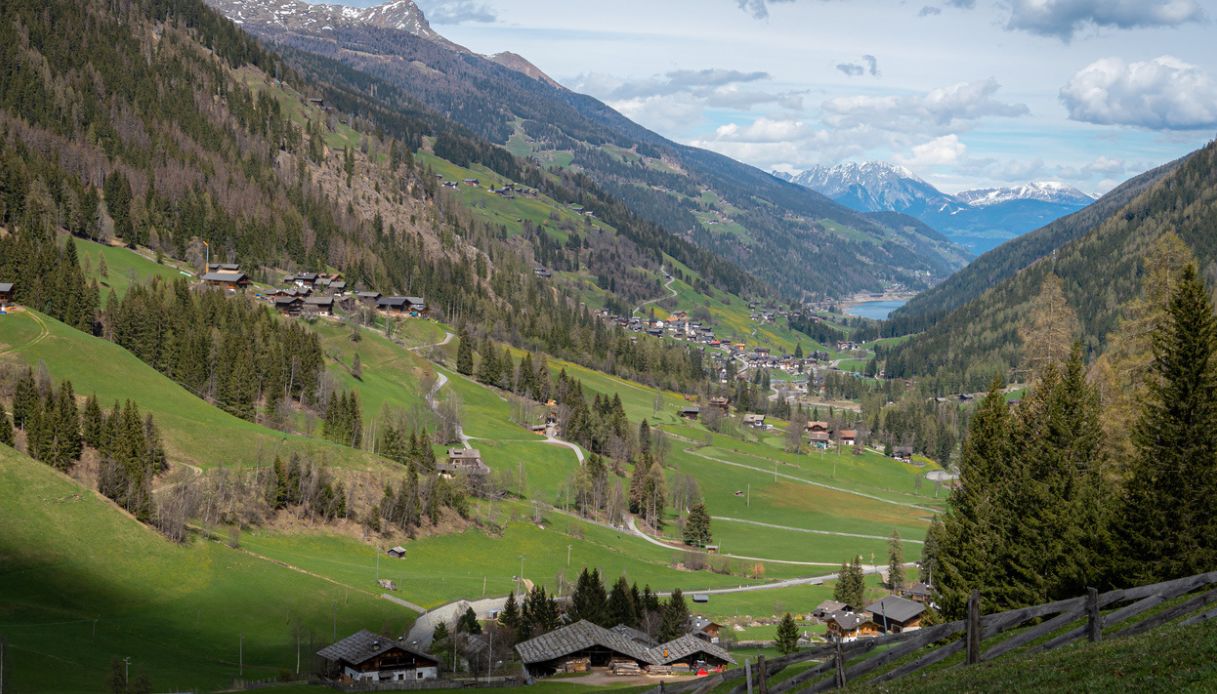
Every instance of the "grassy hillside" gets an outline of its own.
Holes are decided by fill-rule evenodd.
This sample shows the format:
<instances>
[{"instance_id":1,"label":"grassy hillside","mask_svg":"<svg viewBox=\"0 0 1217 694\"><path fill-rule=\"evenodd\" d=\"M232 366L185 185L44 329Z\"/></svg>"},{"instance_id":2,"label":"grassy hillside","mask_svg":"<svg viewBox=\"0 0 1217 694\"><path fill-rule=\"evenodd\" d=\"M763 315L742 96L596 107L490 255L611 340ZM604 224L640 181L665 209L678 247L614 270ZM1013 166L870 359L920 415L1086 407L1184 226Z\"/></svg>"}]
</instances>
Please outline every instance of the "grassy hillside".
<instances>
[{"instance_id":1,"label":"grassy hillside","mask_svg":"<svg viewBox=\"0 0 1217 694\"><path fill-rule=\"evenodd\" d=\"M1217 621L1210 620L1191 627L1168 627L1135 637L1093 644L1081 643L1041 655L1012 657L965 668L955 668L888 684L850 687L850 691L902 694L925 694L950 691L960 694L1007 691L1029 694L1067 691L1093 694L1132 691L1173 692L1211 692L1217 677Z\"/></svg>"},{"instance_id":2,"label":"grassy hillside","mask_svg":"<svg viewBox=\"0 0 1217 694\"><path fill-rule=\"evenodd\" d=\"M133 520L108 502L53 470L6 447L0 448L0 593L0 630L7 642L4 683L13 691L97 692L103 689L113 658L132 656L132 673L148 673L157 691L223 688L238 676L239 647L243 635L246 678L265 678L296 669L296 634L300 635L305 673L312 665L310 654L333 635L372 626L393 634L409 628L413 612L376 598L372 589L343 586L282 567L215 542L197 541L186 546L175 545Z\"/></svg>"},{"instance_id":3,"label":"grassy hillside","mask_svg":"<svg viewBox=\"0 0 1217 694\"><path fill-rule=\"evenodd\" d=\"M170 459L204 468L226 465L252 466L269 464L275 456L301 451L334 464L368 467L374 465L374 456L326 442L282 433L232 416L193 395L122 348L108 341L84 334L43 315L28 311L21 311L0 318L0 360L35 366L45 363L53 378L71 380L77 394L84 396L96 394L105 408L115 401L135 400L142 410L152 413L161 429Z\"/></svg>"}]
</instances>

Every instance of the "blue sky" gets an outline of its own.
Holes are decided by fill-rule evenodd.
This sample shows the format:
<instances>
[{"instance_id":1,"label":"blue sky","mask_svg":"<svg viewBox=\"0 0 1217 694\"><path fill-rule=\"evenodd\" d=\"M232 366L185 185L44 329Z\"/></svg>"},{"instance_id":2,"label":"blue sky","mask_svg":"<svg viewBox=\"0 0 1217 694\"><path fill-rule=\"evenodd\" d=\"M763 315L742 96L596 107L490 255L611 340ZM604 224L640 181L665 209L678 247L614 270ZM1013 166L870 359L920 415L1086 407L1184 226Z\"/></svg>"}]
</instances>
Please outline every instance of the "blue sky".
<instances>
[{"instance_id":1,"label":"blue sky","mask_svg":"<svg viewBox=\"0 0 1217 694\"><path fill-rule=\"evenodd\" d=\"M712 149L765 169L793 170L850 160L880 159L901 163L946 191L1040 180L1062 180L1097 194L1134 175L1200 147L1217 133L1217 0L615 0L417 0L439 32L479 53L518 52L567 87L596 96L638 122L674 140Z\"/></svg>"}]
</instances>

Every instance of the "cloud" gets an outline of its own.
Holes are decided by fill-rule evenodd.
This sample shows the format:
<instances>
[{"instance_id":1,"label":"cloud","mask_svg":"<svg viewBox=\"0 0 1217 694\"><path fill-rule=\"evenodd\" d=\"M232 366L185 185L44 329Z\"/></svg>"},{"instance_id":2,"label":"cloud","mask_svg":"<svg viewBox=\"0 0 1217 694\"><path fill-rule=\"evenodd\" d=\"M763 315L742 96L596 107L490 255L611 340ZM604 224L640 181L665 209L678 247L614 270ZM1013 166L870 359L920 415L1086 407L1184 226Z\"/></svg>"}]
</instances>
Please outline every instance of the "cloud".
<instances>
[{"instance_id":1,"label":"cloud","mask_svg":"<svg viewBox=\"0 0 1217 694\"><path fill-rule=\"evenodd\" d=\"M778 143L802 139L815 133L801 121L791 120L778 120L760 117L751 124L742 126L734 123L721 126L715 130L715 140L722 142Z\"/></svg>"},{"instance_id":2,"label":"cloud","mask_svg":"<svg viewBox=\"0 0 1217 694\"><path fill-rule=\"evenodd\" d=\"M877 59L872 55L862 55L862 64L856 63L839 63L835 68L850 77L866 75L878 76L878 72Z\"/></svg>"},{"instance_id":3,"label":"cloud","mask_svg":"<svg viewBox=\"0 0 1217 694\"><path fill-rule=\"evenodd\" d=\"M1126 125L1155 130L1199 130L1217 126L1217 83L1201 69L1171 56L1162 56L1149 61L1126 64L1121 58L1107 58L1096 61L1076 73L1060 91L1059 97L1073 120L1104 125Z\"/></svg>"},{"instance_id":4,"label":"cloud","mask_svg":"<svg viewBox=\"0 0 1217 694\"><path fill-rule=\"evenodd\" d=\"M678 70L648 79L626 82L618 82L606 96L612 99L629 99L685 93L703 95L711 93L715 90L744 83L750 83L769 79L770 75L766 72L756 71L748 72L725 69L705 69L701 70Z\"/></svg>"},{"instance_id":5,"label":"cloud","mask_svg":"<svg viewBox=\"0 0 1217 694\"><path fill-rule=\"evenodd\" d=\"M918 14L919 17L923 17L941 15L942 11L940 7L927 5L927 6L922 7Z\"/></svg>"},{"instance_id":6,"label":"cloud","mask_svg":"<svg viewBox=\"0 0 1217 694\"><path fill-rule=\"evenodd\" d=\"M573 89L597 96L622 113L648 127L660 129L681 129L700 119L704 108L747 110L762 104L774 104L787 110L802 111L805 91L770 92L753 85L771 78L767 72L721 69L673 71L646 79L626 80L615 76L596 73L581 76L572 82Z\"/></svg>"},{"instance_id":7,"label":"cloud","mask_svg":"<svg viewBox=\"0 0 1217 694\"><path fill-rule=\"evenodd\" d=\"M438 25L455 25L465 23L493 23L498 19L494 10L486 4L475 2L475 0L421 0L418 2L430 23Z\"/></svg>"},{"instance_id":8,"label":"cloud","mask_svg":"<svg viewBox=\"0 0 1217 694\"><path fill-rule=\"evenodd\" d=\"M791 2L795 0L736 0L739 8L751 14L756 19L765 19L769 17L768 4L770 2L774 3Z\"/></svg>"},{"instance_id":9,"label":"cloud","mask_svg":"<svg viewBox=\"0 0 1217 694\"><path fill-rule=\"evenodd\" d=\"M1186 23L1206 21L1206 15L1197 0L1010 0L1010 16L1006 25L1007 29L1018 30L1068 41L1080 30L1089 27L1126 29L1154 27L1175 27Z\"/></svg>"},{"instance_id":10,"label":"cloud","mask_svg":"<svg viewBox=\"0 0 1217 694\"><path fill-rule=\"evenodd\" d=\"M910 155L896 155L896 160L903 165L912 168L921 168L954 164L958 162L965 156L967 149L956 134L948 134L913 147Z\"/></svg>"},{"instance_id":11,"label":"cloud","mask_svg":"<svg viewBox=\"0 0 1217 694\"><path fill-rule=\"evenodd\" d=\"M974 9L976 4L975 0L946 0L946 5L962 9Z\"/></svg>"},{"instance_id":12,"label":"cloud","mask_svg":"<svg viewBox=\"0 0 1217 694\"><path fill-rule=\"evenodd\" d=\"M964 122L992 116L1003 117L1017 117L1027 115L1030 111L1024 104L1002 102L994 97L1001 85L991 78L980 82L962 83L934 90L923 95L895 96L853 96L832 98L822 104L824 122L839 128L869 126L887 130L911 132L939 131L934 134L947 134L943 131L954 129Z\"/></svg>"}]
</instances>

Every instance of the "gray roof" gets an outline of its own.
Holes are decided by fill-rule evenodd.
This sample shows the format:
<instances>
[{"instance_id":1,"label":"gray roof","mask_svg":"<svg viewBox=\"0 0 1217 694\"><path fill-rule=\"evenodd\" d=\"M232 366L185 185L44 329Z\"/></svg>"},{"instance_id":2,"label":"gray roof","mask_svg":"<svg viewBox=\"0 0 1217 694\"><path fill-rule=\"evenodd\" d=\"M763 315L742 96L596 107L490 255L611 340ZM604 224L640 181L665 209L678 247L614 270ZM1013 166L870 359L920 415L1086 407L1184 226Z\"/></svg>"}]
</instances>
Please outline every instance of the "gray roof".
<instances>
[{"instance_id":1,"label":"gray roof","mask_svg":"<svg viewBox=\"0 0 1217 694\"><path fill-rule=\"evenodd\" d=\"M644 646L618 633L601 627L585 620L575 623L529 640L516 645L515 649L525 664L541 663L561 658L586 649L598 646L645 663L653 663Z\"/></svg>"},{"instance_id":2,"label":"gray roof","mask_svg":"<svg viewBox=\"0 0 1217 694\"><path fill-rule=\"evenodd\" d=\"M12 292L14 285L13 283L0 283L0 292Z\"/></svg>"},{"instance_id":3,"label":"gray roof","mask_svg":"<svg viewBox=\"0 0 1217 694\"><path fill-rule=\"evenodd\" d=\"M711 626L722 626L711 620L701 616L695 616L690 619L690 632L692 633L701 632Z\"/></svg>"},{"instance_id":4,"label":"gray roof","mask_svg":"<svg viewBox=\"0 0 1217 694\"><path fill-rule=\"evenodd\" d=\"M874 615L874 621L881 624L883 619L903 623L915 618L925 611L925 605L908 599L896 596L889 596L865 608Z\"/></svg>"},{"instance_id":5,"label":"gray roof","mask_svg":"<svg viewBox=\"0 0 1217 694\"><path fill-rule=\"evenodd\" d=\"M226 271L220 271L218 272L211 272L204 275L202 279L206 281L233 282L237 282L247 278L245 274L240 272Z\"/></svg>"},{"instance_id":6,"label":"gray roof","mask_svg":"<svg viewBox=\"0 0 1217 694\"><path fill-rule=\"evenodd\" d=\"M685 635L669 642L648 649L628 634L637 630L622 626L609 630L582 619L576 623L521 643L516 646L516 650L525 664L540 663L558 659L592 647L604 648L644 663L655 665L665 665L699 653L706 654L730 663L737 662L724 649L691 635Z\"/></svg>"},{"instance_id":7,"label":"gray roof","mask_svg":"<svg viewBox=\"0 0 1217 694\"><path fill-rule=\"evenodd\" d=\"M927 584L920 582L916 582L905 588L903 592L906 595L910 595L929 596L931 593L931 588Z\"/></svg>"},{"instance_id":8,"label":"gray roof","mask_svg":"<svg viewBox=\"0 0 1217 694\"><path fill-rule=\"evenodd\" d=\"M835 622L843 629L847 631L851 631L863 624L872 620L864 613L859 613L842 611L838 611L827 616L826 621L831 621Z\"/></svg>"},{"instance_id":9,"label":"gray roof","mask_svg":"<svg viewBox=\"0 0 1217 694\"><path fill-rule=\"evenodd\" d=\"M329 296L320 296L316 297L308 297L304 302L311 305L323 305L332 306L335 301L333 297Z\"/></svg>"},{"instance_id":10,"label":"gray roof","mask_svg":"<svg viewBox=\"0 0 1217 694\"><path fill-rule=\"evenodd\" d=\"M388 297L381 297L378 301L378 306L385 306L396 307L408 305L409 301L408 297L390 296Z\"/></svg>"},{"instance_id":11,"label":"gray roof","mask_svg":"<svg viewBox=\"0 0 1217 694\"><path fill-rule=\"evenodd\" d=\"M373 298L378 299L382 296L379 292L371 291L361 291L356 294L360 298Z\"/></svg>"},{"instance_id":12,"label":"gray roof","mask_svg":"<svg viewBox=\"0 0 1217 694\"><path fill-rule=\"evenodd\" d=\"M438 662L433 656L413 650L405 646L401 640L396 640L373 633L367 630L362 630L319 651L318 655L330 661L340 661L357 665L391 650L399 649L420 658Z\"/></svg>"},{"instance_id":13,"label":"gray roof","mask_svg":"<svg viewBox=\"0 0 1217 694\"><path fill-rule=\"evenodd\" d=\"M665 665L700 653L705 654L729 663L736 663L734 659L724 648L688 634L650 649L648 653L652 662L658 665Z\"/></svg>"},{"instance_id":14,"label":"gray roof","mask_svg":"<svg viewBox=\"0 0 1217 694\"><path fill-rule=\"evenodd\" d=\"M831 600L825 600L817 606L815 611L825 614L829 614L845 610L849 607L847 604L837 601Z\"/></svg>"},{"instance_id":15,"label":"gray roof","mask_svg":"<svg viewBox=\"0 0 1217 694\"><path fill-rule=\"evenodd\" d=\"M299 297L292 295L286 296L276 296L273 303L277 306L283 306L298 303L302 300Z\"/></svg>"},{"instance_id":16,"label":"gray roof","mask_svg":"<svg viewBox=\"0 0 1217 694\"><path fill-rule=\"evenodd\" d=\"M657 645L657 641L646 633L632 627L625 625L617 625L610 630L647 647L651 647Z\"/></svg>"}]
</instances>

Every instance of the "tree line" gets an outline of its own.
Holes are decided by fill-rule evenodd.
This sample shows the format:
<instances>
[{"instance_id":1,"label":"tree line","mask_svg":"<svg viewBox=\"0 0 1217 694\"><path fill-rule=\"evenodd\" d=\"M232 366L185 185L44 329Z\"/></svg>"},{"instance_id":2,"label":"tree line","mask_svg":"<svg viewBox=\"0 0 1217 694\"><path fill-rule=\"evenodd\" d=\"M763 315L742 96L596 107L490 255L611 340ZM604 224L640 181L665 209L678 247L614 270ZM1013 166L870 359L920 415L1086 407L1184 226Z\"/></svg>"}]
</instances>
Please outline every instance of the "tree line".
<instances>
[{"instance_id":1,"label":"tree line","mask_svg":"<svg viewBox=\"0 0 1217 694\"><path fill-rule=\"evenodd\" d=\"M1064 363L1042 363L1029 395L1012 411L996 382L971 418L960 459L960 485L952 492L947 512L931 526L925 550L927 572L931 573L942 609L949 617L962 615L970 590L979 589L987 612L1078 596L1088 587L1106 588L1152 583L1211 570L1217 563L1217 512L1211 500L1217 492L1217 322L1209 294L1193 263L1174 273L1147 273L1144 297L1160 297L1162 302L1125 315L1139 328L1112 339L1138 341L1144 348L1126 353L1124 377L1135 370L1139 376L1129 395L1140 398L1128 422L1128 449L1104 435L1104 398L1085 372L1080 345L1075 345Z\"/></svg>"}]
</instances>

